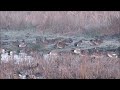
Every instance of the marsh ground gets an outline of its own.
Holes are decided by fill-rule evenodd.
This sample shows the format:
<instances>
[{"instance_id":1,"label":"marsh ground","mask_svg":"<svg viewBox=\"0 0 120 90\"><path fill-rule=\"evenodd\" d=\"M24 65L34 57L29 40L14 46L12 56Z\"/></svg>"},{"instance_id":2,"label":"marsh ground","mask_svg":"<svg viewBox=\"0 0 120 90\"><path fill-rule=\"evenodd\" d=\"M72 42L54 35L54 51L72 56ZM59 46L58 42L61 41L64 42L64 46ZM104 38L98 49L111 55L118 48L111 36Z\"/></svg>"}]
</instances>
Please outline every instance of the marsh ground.
<instances>
[{"instance_id":1,"label":"marsh ground","mask_svg":"<svg viewBox=\"0 0 120 90\"><path fill-rule=\"evenodd\" d=\"M37 78L46 79L102 79L100 78L107 79L120 79L120 58L112 58L105 56L101 58L93 58L89 55L82 56L74 54L71 53L71 49L75 48L74 43L82 39L83 40L88 40L88 41L97 37L99 37L103 39L103 43L97 46L82 45L82 46L76 48L88 49L97 48L105 49L104 50L104 51L109 50L107 51L113 50L117 51L118 55L120 52L117 48L120 47L120 32L119 27L120 21L119 17L120 13L118 12L91 12L56 12L10 12L6 11L8 12L0 12L1 21L0 22L0 48L4 48L8 50L15 51L18 49L17 47L12 44L14 42L18 40L18 41L25 40L25 41L28 46L27 48L31 51L33 50L32 57L34 57L33 61L32 63L22 62L19 64L15 64L13 59L6 63L2 62L1 61L0 68L0 78L3 79L18 79L22 78L19 75L21 72L23 76L25 75L29 75L28 79L29 78L33 79ZM69 45L61 49L53 47L55 43L51 44L48 44L44 43L44 44L33 42L35 41L37 37L39 37L44 41L45 38L49 40L53 39L57 39L59 40L60 38L65 39L71 38L74 41L71 43L69 43ZM48 54L46 53L53 50L55 50L58 52L63 52L63 54L58 55L55 59L53 55L52 58L44 59L44 54ZM19 16L20 18L17 17Z\"/></svg>"}]
</instances>

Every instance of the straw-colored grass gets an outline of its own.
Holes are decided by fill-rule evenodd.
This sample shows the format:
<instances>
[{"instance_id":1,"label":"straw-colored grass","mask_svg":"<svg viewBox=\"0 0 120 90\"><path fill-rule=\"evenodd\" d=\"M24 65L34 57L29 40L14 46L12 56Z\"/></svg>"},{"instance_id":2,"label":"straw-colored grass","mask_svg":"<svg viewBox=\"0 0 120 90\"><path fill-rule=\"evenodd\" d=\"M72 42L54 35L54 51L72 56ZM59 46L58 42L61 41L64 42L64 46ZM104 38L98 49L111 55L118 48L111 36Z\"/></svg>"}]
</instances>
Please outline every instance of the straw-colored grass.
<instances>
[{"instance_id":1,"label":"straw-colored grass","mask_svg":"<svg viewBox=\"0 0 120 90\"><path fill-rule=\"evenodd\" d=\"M91 30L91 29L95 32L93 29L96 29L100 31L99 34L104 33L109 34L116 33L120 32L118 29L120 27L116 27L114 24L114 31L112 28L112 31L110 26L114 18L115 19L116 19L120 18L120 12L118 11L1 11L0 14L0 26L1 28L10 29L20 29L31 28L35 28L39 31L49 32L58 33L74 33L81 32L81 31L85 33L87 31Z\"/></svg>"},{"instance_id":2,"label":"straw-colored grass","mask_svg":"<svg viewBox=\"0 0 120 90\"><path fill-rule=\"evenodd\" d=\"M36 73L42 73L42 76L46 79L120 79L120 62L119 58L116 59L112 58L112 59L107 57L101 58L93 59L89 56L81 56L77 55L69 54L69 56L59 56L59 58L58 59L50 60L45 60L41 57L39 57L35 58L34 62L29 64L26 64L25 62L18 65L13 64L13 62L5 63L7 64L2 63L0 66L0 78L3 79L19 79L17 71L24 71L28 72L29 75L34 75ZM33 67L38 63L39 63L38 67Z\"/></svg>"}]
</instances>

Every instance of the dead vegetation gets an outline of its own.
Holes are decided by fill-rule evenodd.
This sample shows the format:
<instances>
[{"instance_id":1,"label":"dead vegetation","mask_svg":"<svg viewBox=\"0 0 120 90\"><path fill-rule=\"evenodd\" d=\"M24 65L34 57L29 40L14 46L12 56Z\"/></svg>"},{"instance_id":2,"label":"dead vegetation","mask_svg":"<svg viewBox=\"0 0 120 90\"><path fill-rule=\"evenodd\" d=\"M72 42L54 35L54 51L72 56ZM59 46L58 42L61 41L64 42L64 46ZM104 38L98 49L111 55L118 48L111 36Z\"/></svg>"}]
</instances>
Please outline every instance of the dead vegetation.
<instances>
[{"instance_id":1,"label":"dead vegetation","mask_svg":"<svg viewBox=\"0 0 120 90\"><path fill-rule=\"evenodd\" d=\"M19 73L21 73L24 75L28 75L29 77L28 79L120 79L120 62L119 58L111 58L107 57L101 58L92 58L89 56L83 56L75 55L70 53L66 54L68 53L62 55L58 58L53 60L45 60L41 57L37 57L35 58L33 63L26 64L25 62L18 64L18 65L13 63L12 61L7 63L2 63L0 66L0 79L22 79L19 77ZM37 76L34 75L39 75ZM35 78L38 77L40 78ZM32 77L34 76L34 78Z\"/></svg>"},{"instance_id":2,"label":"dead vegetation","mask_svg":"<svg viewBox=\"0 0 120 90\"><path fill-rule=\"evenodd\" d=\"M22 62L19 64L15 64L13 60L7 63L0 63L0 79L120 79L120 58L116 58L104 57L99 58L98 54L98 58L94 58L86 54L82 56L66 52L67 53L62 53L56 58L51 58L45 59L37 53L35 52L38 48L43 48L46 44L51 43L55 43L60 39L58 38L59 39L54 39L48 40L51 42L46 42L48 41L47 39L45 43L43 39L44 45L41 44L42 47L39 47L41 46L33 43L33 44L27 47L31 49L27 52L34 51L32 55L34 58L34 62L30 63ZM66 35L66 34L71 35L77 34L80 36L79 34L82 33L85 35L89 36L98 36L103 35L101 36L112 34L120 33L119 25L120 23L120 12L118 11L78 11L80 12L72 11L63 11L59 12L55 11L52 12L44 11L39 12L35 11L24 11L26 12L21 11L17 12L18 11L1 11L0 14L0 29L7 30L22 30L33 29L44 32L50 32L54 34L59 33ZM63 43L64 42L72 43L72 40L68 40L66 41L61 41L63 42L56 45L59 49L63 46L63 48L67 45L63 45ZM120 51L118 47L118 57L120 57ZM39 44L41 42L38 37L37 43L38 42ZM77 42L74 46L79 46ZM29 37L29 35L25 37ZM1 41L0 43L1 46ZM0 39L1 40L1 36Z\"/></svg>"},{"instance_id":3,"label":"dead vegetation","mask_svg":"<svg viewBox=\"0 0 120 90\"><path fill-rule=\"evenodd\" d=\"M110 33L110 34L114 33L118 33L119 32L118 28L119 29L118 23L119 23L117 19L118 19L120 18L120 12L118 11L1 11L0 14L0 19L1 17L0 24L0 28L2 29L6 29L11 30L9 29L21 30L33 28L37 29L38 31L47 32L58 33L67 34L80 32L87 33L87 32L103 34L104 33ZM115 28L112 28L110 27L111 23L115 25L113 26L114 25L111 26ZM109 32L107 31L112 31L109 29L112 29L113 32ZM115 23L111 21L113 21L114 18ZM117 20L117 23L116 21ZM116 25L118 26L115 26ZM106 29L108 30L105 30Z\"/></svg>"}]
</instances>

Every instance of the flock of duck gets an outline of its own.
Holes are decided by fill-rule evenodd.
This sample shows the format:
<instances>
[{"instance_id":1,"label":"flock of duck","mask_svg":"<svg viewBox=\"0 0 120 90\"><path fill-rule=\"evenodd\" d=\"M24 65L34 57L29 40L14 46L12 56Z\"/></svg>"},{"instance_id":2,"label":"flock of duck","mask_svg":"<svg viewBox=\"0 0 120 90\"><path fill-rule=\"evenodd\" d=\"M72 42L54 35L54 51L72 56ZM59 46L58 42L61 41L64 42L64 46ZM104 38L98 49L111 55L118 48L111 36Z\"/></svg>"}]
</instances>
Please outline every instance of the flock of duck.
<instances>
[{"instance_id":1,"label":"flock of duck","mask_svg":"<svg viewBox=\"0 0 120 90\"><path fill-rule=\"evenodd\" d=\"M75 41L71 38L61 38L61 37L53 39L49 39L41 37L36 37L36 40L32 42L32 44L36 44L45 46L46 49L46 47L51 45L51 50L47 50L49 51L47 53L43 53L42 55L45 60L47 60L53 58L58 58L56 57L60 56L61 50L66 50L64 49L68 50L65 48L69 48L68 52L74 54L78 55L83 56L89 55L90 57L97 58L109 57L110 58L119 58L120 56L120 47L119 47L116 49L109 51L111 50L104 50L104 48L102 49L98 47L105 42L104 41L104 40L99 38L87 40L83 39L73 42ZM16 51L8 50L4 48L1 47L0 50L0 54L1 58L0 56L2 62L7 62L11 60L14 60L15 63L19 64L19 63L24 61L28 61L29 63L34 60L34 57L29 53L32 53L31 48L28 48L28 44L25 40L19 41L18 40L12 43L18 48L18 52L16 49ZM64 51L61 52L64 53ZM88 47L90 48L87 48Z\"/></svg>"}]
</instances>

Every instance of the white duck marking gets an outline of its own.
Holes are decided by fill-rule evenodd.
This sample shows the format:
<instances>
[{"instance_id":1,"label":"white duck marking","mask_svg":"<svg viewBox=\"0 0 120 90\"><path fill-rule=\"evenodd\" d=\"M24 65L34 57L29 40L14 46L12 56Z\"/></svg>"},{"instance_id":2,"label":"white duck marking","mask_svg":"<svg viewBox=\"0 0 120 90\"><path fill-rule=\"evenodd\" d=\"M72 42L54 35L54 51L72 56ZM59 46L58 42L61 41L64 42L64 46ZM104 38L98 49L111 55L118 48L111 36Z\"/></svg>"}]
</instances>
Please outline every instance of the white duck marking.
<instances>
[{"instance_id":1,"label":"white duck marking","mask_svg":"<svg viewBox=\"0 0 120 90\"><path fill-rule=\"evenodd\" d=\"M113 58L116 57L114 58L118 58L117 54L113 53L114 54L108 54L110 53L106 54L108 55L108 57Z\"/></svg>"}]
</instances>

